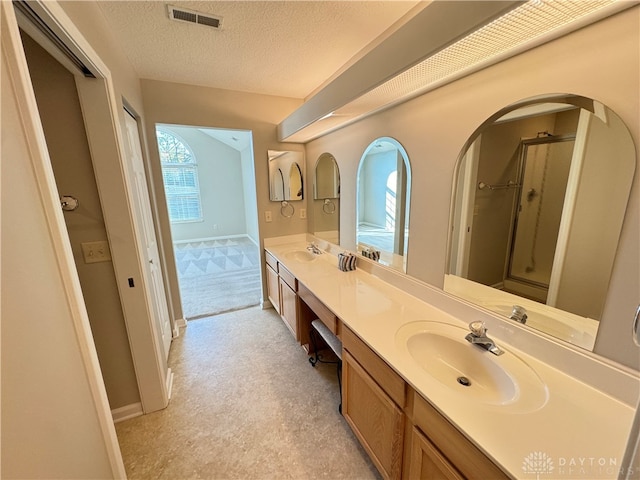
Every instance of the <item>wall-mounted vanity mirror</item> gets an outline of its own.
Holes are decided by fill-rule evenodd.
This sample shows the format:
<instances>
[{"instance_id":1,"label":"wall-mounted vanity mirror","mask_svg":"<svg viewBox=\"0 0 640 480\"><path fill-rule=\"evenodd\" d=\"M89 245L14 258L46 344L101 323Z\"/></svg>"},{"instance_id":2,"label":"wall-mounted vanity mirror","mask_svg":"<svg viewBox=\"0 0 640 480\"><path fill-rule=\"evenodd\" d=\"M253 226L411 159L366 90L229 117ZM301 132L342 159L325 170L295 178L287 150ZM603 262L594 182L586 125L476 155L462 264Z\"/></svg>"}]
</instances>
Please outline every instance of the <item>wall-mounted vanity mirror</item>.
<instances>
[{"instance_id":1,"label":"wall-mounted vanity mirror","mask_svg":"<svg viewBox=\"0 0 640 480\"><path fill-rule=\"evenodd\" d=\"M339 244L339 226L340 216L339 212L340 180L340 175L338 165L333 155L329 153L324 153L319 156L315 166L314 177L314 189L313 216L312 214L313 224L312 233L317 237L328 241L335 244Z\"/></svg>"},{"instance_id":2,"label":"wall-mounted vanity mirror","mask_svg":"<svg viewBox=\"0 0 640 480\"><path fill-rule=\"evenodd\" d=\"M635 147L627 127L613 111L596 101L584 97L563 95L525 101L502 110L483 123L467 142L459 158L454 183L447 275L444 282L445 290L479 305L578 346L592 351L605 301L636 164Z\"/></svg>"},{"instance_id":3,"label":"wall-mounted vanity mirror","mask_svg":"<svg viewBox=\"0 0 640 480\"><path fill-rule=\"evenodd\" d=\"M406 272L407 251L409 224L411 170L408 156L405 150L397 140L389 137L381 137L370 144L364 152L359 165L357 175L356 224L356 239L358 252L367 249L381 252L379 262Z\"/></svg>"},{"instance_id":4,"label":"wall-mounted vanity mirror","mask_svg":"<svg viewBox=\"0 0 640 480\"><path fill-rule=\"evenodd\" d=\"M303 171L304 161L303 152L268 150L269 168L270 201L285 201L302 200L304 195Z\"/></svg>"}]
</instances>

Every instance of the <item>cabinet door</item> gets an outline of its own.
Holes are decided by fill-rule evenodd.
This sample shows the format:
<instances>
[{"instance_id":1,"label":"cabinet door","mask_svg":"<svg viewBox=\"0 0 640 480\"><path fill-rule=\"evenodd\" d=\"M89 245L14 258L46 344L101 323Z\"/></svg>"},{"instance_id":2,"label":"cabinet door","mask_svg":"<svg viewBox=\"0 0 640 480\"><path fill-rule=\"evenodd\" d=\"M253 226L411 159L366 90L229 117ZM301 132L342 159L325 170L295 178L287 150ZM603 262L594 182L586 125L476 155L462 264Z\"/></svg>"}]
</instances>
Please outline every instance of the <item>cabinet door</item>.
<instances>
[{"instance_id":1,"label":"cabinet door","mask_svg":"<svg viewBox=\"0 0 640 480\"><path fill-rule=\"evenodd\" d=\"M276 312L280 313L281 310L279 292L279 278L277 273L267 263L266 268L266 275L268 296L269 300L273 306Z\"/></svg>"},{"instance_id":2,"label":"cabinet door","mask_svg":"<svg viewBox=\"0 0 640 480\"><path fill-rule=\"evenodd\" d=\"M384 478L389 479L397 479L401 478L404 419L404 413L377 384L347 351L343 351L343 399L342 412L346 420Z\"/></svg>"},{"instance_id":3,"label":"cabinet door","mask_svg":"<svg viewBox=\"0 0 640 480\"><path fill-rule=\"evenodd\" d=\"M280 279L280 288L281 310L280 312L281 316L293 334L294 338L298 339L298 329L297 322L298 318L297 311L297 297L296 293L284 280Z\"/></svg>"},{"instance_id":4,"label":"cabinet door","mask_svg":"<svg viewBox=\"0 0 640 480\"><path fill-rule=\"evenodd\" d=\"M409 472L408 476L410 480L463 480L463 478L451 464L447 460L420 431L414 427L412 428L411 451L409 465Z\"/></svg>"}]
</instances>

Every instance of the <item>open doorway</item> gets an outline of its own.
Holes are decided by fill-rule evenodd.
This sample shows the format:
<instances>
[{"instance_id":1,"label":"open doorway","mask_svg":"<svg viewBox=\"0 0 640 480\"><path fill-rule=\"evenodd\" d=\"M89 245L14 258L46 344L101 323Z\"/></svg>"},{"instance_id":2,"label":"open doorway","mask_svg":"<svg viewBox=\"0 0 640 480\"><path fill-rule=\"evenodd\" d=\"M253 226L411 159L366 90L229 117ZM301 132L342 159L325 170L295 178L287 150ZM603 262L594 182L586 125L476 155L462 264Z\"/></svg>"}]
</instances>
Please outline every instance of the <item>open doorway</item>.
<instances>
[{"instance_id":1,"label":"open doorway","mask_svg":"<svg viewBox=\"0 0 640 480\"><path fill-rule=\"evenodd\" d=\"M250 131L231 130L162 124L157 124L156 132L169 218L184 317L189 320L254 306L260 304L262 291L259 256L259 249L253 157L252 136Z\"/></svg>"}]
</instances>

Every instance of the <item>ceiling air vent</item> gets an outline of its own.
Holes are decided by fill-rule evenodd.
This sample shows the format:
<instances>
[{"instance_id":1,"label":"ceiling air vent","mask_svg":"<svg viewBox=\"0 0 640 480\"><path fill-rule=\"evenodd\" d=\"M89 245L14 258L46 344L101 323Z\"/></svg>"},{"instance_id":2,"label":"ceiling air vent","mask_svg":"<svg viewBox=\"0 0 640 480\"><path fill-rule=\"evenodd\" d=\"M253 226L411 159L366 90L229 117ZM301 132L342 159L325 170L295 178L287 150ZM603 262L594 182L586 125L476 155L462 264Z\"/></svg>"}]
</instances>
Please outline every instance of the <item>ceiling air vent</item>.
<instances>
[{"instance_id":1,"label":"ceiling air vent","mask_svg":"<svg viewBox=\"0 0 640 480\"><path fill-rule=\"evenodd\" d=\"M168 5L168 14L170 19L183 22L198 24L218 29L220 29L222 25L222 17L220 17L195 11Z\"/></svg>"}]
</instances>

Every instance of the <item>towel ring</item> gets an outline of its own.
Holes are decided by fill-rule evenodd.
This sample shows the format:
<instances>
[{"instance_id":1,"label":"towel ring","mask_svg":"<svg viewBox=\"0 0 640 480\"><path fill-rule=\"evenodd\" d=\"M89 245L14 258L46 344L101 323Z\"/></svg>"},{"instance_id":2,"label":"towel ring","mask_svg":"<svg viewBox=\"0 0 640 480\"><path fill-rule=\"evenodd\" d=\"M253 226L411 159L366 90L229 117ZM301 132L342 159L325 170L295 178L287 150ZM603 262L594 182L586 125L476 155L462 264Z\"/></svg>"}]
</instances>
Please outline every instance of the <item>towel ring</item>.
<instances>
[{"instance_id":1,"label":"towel ring","mask_svg":"<svg viewBox=\"0 0 640 480\"><path fill-rule=\"evenodd\" d=\"M336 206L334 202L327 198L326 200L325 198L322 208L323 212L327 214L334 214L336 210Z\"/></svg>"},{"instance_id":2,"label":"towel ring","mask_svg":"<svg viewBox=\"0 0 640 480\"><path fill-rule=\"evenodd\" d=\"M283 217L287 218L291 218L294 214L295 210L293 205L286 201L282 201L281 205L281 209L280 212ZM287 213L290 209L290 213L288 215Z\"/></svg>"}]
</instances>

